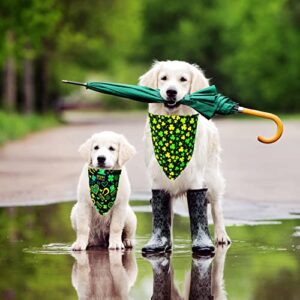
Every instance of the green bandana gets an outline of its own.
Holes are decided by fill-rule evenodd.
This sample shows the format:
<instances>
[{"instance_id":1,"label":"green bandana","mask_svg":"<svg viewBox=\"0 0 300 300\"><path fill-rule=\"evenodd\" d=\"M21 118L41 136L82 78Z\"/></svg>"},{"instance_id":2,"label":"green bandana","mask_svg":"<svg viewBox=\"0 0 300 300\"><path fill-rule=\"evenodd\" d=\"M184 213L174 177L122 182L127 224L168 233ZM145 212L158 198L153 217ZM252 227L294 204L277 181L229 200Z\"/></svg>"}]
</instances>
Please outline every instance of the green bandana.
<instances>
[{"instance_id":1,"label":"green bandana","mask_svg":"<svg viewBox=\"0 0 300 300\"><path fill-rule=\"evenodd\" d=\"M194 146L198 118L198 114L185 116L169 115L156 115L149 113L151 133L152 135L152 141L156 158L159 164L162 168L167 177L171 180L173 180L177 178L188 164L192 157Z\"/></svg>"},{"instance_id":2,"label":"green bandana","mask_svg":"<svg viewBox=\"0 0 300 300\"><path fill-rule=\"evenodd\" d=\"M114 204L117 194L118 187L121 171L122 170L110 170L90 168L89 167L88 171L90 191L91 198L95 208L101 215L105 214L111 209Z\"/></svg>"}]
</instances>

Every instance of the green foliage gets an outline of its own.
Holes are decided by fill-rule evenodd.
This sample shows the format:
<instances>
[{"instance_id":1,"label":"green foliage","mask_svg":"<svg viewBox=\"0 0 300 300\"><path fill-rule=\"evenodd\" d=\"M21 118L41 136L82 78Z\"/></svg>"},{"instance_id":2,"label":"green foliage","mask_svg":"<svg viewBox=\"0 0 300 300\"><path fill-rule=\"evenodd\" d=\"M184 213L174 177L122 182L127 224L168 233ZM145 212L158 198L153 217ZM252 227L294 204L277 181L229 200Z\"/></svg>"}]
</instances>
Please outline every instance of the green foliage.
<instances>
[{"instance_id":1,"label":"green foliage","mask_svg":"<svg viewBox=\"0 0 300 300\"><path fill-rule=\"evenodd\" d=\"M23 137L29 133L32 132L57 125L59 122L57 118L53 115L45 115L41 116L37 115L31 115L25 116L15 113L8 113L0 110L0 145L8 140L12 140L17 139Z\"/></svg>"},{"instance_id":2,"label":"green foliage","mask_svg":"<svg viewBox=\"0 0 300 300\"><path fill-rule=\"evenodd\" d=\"M293 20L298 11L299 16L299 6L295 1L277 0L275 1L244 1L238 2L232 10L232 2L228 1L219 1L220 11L229 16L222 23L223 29L221 33L221 42L225 48L226 54L221 60L220 67L220 71L228 81L228 87L224 86L224 91L228 92L232 90L232 94L240 99L246 105L250 105L259 109L267 109L281 111L288 111L292 112L300 108L298 97L300 90L299 80L300 76L300 70L298 66L300 62L300 55L298 50L300 44L299 23L295 24Z\"/></svg>"},{"instance_id":3,"label":"green foliage","mask_svg":"<svg viewBox=\"0 0 300 300\"><path fill-rule=\"evenodd\" d=\"M161 59L180 59L197 63L207 71L206 75L212 78L212 83L216 84L223 93L234 98L243 105L259 109L292 112L300 110L300 101L298 101L300 90L299 80L300 76L300 49L300 4L294 0L252 1L248 0L233 2L228 0L200 1L189 1L189 5L167 0L162 8L160 0L147 0L145 6L144 12L145 42L144 57L148 59L154 58Z\"/></svg>"},{"instance_id":4,"label":"green foliage","mask_svg":"<svg viewBox=\"0 0 300 300\"><path fill-rule=\"evenodd\" d=\"M3 44L4 48L0 49L2 61L14 51L16 55L21 58L27 57L32 58L41 52L46 50L43 41L48 38L55 38L54 32L61 18L61 14L59 10L54 7L55 1L53 0L39 0L17 1L3 0L5 1L1 1L0 8L1 13L0 26L1 32L4 33L3 37L10 31L14 36L15 43L13 49L12 46Z\"/></svg>"},{"instance_id":5,"label":"green foliage","mask_svg":"<svg viewBox=\"0 0 300 300\"><path fill-rule=\"evenodd\" d=\"M0 66L4 66L8 57L14 57L17 65L19 79L22 72L22 61L26 58L37 62L47 60L49 74L42 77L36 76L34 84L39 85L39 80L49 80L49 87L45 88L51 98L58 95L70 94L71 89L63 87L60 80L64 78L86 81L93 74L100 74L103 80L128 83L136 83L138 78L149 66L153 60L177 59L199 64L213 83L217 85L220 91L246 106L278 112L300 112L300 102L298 98L300 91L299 79L300 75L300 3L296 0L252 1L248 0L232 2L228 0L192 0L187 3L167 0L163 4L158 0L92 0L87 3L79 0L31 0L27 1L3 0L0 4ZM120 103L122 109L142 108L135 102L126 104ZM116 106L109 97L104 96L104 107L112 108ZM19 104L23 101L21 92L19 91ZM22 90L22 84L18 83L18 89Z\"/></svg>"}]
</instances>

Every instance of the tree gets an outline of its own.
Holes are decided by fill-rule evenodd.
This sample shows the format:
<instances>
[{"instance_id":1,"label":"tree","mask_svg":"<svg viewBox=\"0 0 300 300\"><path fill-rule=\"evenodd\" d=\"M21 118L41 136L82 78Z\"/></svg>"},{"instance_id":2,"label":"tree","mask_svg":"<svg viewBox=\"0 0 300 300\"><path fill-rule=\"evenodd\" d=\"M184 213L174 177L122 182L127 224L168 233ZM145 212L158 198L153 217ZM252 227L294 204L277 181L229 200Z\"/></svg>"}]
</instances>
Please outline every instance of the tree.
<instances>
[{"instance_id":1,"label":"tree","mask_svg":"<svg viewBox=\"0 0 300 300\"><path fill-rule=\"evenodd\" d=\"M219 4L219 20L222 15L227 15L222 21L223 28L221 35L224 53L220 63L220 70L226 79L227 83L224 90L242 101L247 105L260 109L284 111L293 111L300 108L300 103L298 99L300 88L298 81L300 77L300 54L299 49L300 45L299 18L297 22L296 13L299 17L300 8L296 1L281 0L265 1L243 1L235 3L234 10L231 1L221 0Z\"/></svg>"}]
</instances>

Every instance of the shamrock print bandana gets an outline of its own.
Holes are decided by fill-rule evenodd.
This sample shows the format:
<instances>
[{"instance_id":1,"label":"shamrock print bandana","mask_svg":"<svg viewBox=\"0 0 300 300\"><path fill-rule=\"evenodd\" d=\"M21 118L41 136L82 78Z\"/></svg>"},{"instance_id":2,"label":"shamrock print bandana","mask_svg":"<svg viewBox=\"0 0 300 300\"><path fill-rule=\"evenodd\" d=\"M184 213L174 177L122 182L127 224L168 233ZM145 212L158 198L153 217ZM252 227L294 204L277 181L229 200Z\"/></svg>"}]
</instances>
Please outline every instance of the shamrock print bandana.
<instances>
[{"instance_id":1,"label":"shamrock print bandana","mask_svg":"<svg viewBox=\"0 0 300 300\"><path fill-rule=\"evenodd\" d=\"M90 191L91 198L95 208L101 215L105 215L112 207L116 199L121 170L111 170L90 168L89 167L88 171Z\"/></svg>"},{"instance_id":2,"label":"shamrock print bandana","mask_svg":"<svg viewBox=\"0 0 300 300\"><path fill-rule=\"evenodd\" d=\"M149 113L150 125L152 137L152 141L156 158L159 164L162 168L167 177L171 180L173 180L177 178L185 168L192 157L193 152L197 126L198 114L185 116L171 115L156 115Z\"/></svg>"}]
</instances>

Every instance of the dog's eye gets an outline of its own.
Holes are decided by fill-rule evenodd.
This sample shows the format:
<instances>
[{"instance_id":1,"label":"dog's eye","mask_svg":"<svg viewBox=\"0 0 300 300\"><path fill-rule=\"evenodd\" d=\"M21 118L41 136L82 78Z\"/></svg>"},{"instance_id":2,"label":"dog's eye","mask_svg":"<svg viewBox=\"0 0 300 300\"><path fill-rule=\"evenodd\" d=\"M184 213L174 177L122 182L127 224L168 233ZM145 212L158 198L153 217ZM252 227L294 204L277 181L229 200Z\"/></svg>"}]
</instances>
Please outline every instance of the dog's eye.
<instances>
[{"instance_id":1,"label":"dog's eye","mask_svg":"<svg viewBox=\"0 0 300 300\"><path fill-rule=\"evenodd\" d=\"M180 80L182 82L186 82L188 80L184 77L181 77Z\"/></svg>"},{"instance_id":2,"label":"dog's eye","mask_svg":"<svg viewBox=\"0 0 300 300\"><path fill-rule=\"evenodd\" d=\"M167 76L163 76L164 77L160 77L162 78L160 79L164 81L167 80Z\"/></svg>"},{"instance_id":3,"label":"dog's eye","mask_svg":"<svg viewBox=\"0 0 300 300\"><path fill-rule=\"evenodd\" d=\"M111 146L109 148L110 151L115 151L115 148Z\"/></svg>"},{"instance_id":4,"label":"dog's eye","mask_svg":"<svg viewBox=\"0 0 300 300\"><path fill-rule=\"evenodd\" d=\"M94 150L98 150L99 148L99 146L97 144L95 147L94 145Z\"/></svg>"}]
</instances>

